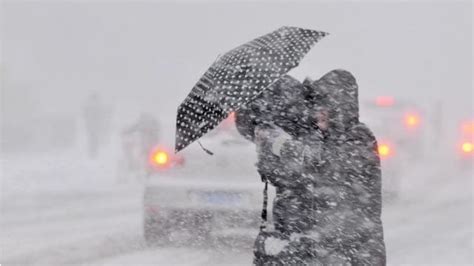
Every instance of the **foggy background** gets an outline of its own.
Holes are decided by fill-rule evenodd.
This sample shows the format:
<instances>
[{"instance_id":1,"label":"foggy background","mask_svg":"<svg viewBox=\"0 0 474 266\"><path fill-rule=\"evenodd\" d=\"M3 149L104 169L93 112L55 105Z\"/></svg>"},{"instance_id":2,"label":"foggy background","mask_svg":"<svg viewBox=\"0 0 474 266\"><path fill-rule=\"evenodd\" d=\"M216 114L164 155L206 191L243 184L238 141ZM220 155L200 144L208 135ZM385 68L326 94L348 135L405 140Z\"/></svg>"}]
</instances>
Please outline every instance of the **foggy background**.
<instances>
[{"instance_id":1,"label":"foggy background","mask_svg":"<svg viewBox=\"0 0 474 266\"><path fill-rule=\"evenodd\" d=\"M292 74L301 80L306 76L316 79L333 69L340 68L349 70L357 77L361 98L390 95L430 105L440 100L451 113L448 120L455 121L472 114L472 38L471 6L469 2L394 2L374 3L370 2L270 3L190 3L72 2L37 2L27 3L4 1L2 16L2 120L5 127L14 122L34 130L33 116L61 116L77 120L80 109L89 93L98 92L113 109L114 123L122 124L142 110L149 110L164 120L174 120L177 107L201 75L219 54L284 25L291 25L329 32L329 36L316 45Z\"/></svg>"},{"instance_id":2,"label":"foggy background","mask_svg":"<svg viewBox=\"0 0 474 266\"><path fill-rule=\"evenodd\" d=\"M80 191L109 186L115 182L120 132L144 111L155 115L161 124L163 141L172 147L174 143L176 109L199 78L219 55L245 42L286 25L324 31L331 34L315 45L299 66L289 73L302 80L306 77L317 79L329 71L339 68L351 71L357 79L361 102L383 94L413 102L440 116L443 145L435 145L423 154L450 153L456 156L455 145L459 124L474 117L472 75L472 3L468 1L422 2L413 1L351 2L333 1L311 2L191 2L73 1L1 1L1 59L0 63L1 99L2 209L17 208L28 195L35 195L27 204L32 204L43 192ZM95 93L100 96L110 119L108 134L98 159L92 160L86 156L83 109L88 97ZM472 178L459 185L465 187L466 224L472 224ZM9 243L25 244L4 230L4 256L8 257ZM463 247L472 248L472 227L460 233ZM422 190L427 198L436 196L436 190ZM431 164L420 165L419 172L428 171ZM458 179L454 176L446 176L456 184ZM35 251L32 262L42 253ZM364 121L365 112L363 106L360 119Z\"/></svg>"}]
</instances>

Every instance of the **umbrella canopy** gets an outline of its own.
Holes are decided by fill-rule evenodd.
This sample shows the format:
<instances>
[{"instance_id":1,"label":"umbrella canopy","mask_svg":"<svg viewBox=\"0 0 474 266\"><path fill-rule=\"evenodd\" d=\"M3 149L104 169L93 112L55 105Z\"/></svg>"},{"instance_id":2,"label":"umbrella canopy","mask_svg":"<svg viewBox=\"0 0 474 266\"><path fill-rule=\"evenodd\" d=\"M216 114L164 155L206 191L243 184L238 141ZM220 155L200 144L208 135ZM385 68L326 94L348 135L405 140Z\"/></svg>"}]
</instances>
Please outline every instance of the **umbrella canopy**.
<instances>
[{"instance_id":1,"label":"umbrella canopy","mask_svg":"<svg viewBox=\"0 0 474 266\"><path fill-rule=\"evenodd\" d=\"M177 116L175 150L178 152L214 128L232 112L244 104L252 100L287 72L298 65L300 61L309 51L314 44L328 33L294 27L281 27L275 31L255 39L232 50L217 59L204 74L178 108Z\"/></svg>"}]
</instances>

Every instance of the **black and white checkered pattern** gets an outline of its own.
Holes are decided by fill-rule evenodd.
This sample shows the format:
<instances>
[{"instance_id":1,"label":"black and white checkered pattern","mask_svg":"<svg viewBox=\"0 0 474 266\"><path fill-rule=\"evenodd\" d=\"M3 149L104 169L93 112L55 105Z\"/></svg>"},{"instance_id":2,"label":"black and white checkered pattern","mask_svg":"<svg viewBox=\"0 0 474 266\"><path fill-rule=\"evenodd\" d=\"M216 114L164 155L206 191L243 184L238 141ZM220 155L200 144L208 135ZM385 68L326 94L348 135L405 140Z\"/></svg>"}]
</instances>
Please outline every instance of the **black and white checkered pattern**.
<instances>
[{"instance_id":1,"label":"black and white checkered pattern","mask_svg":"<svg viewBox=\"0 0 474 266\"><path fill-rule=\"evenodd\" d=\"M297 65L315 43L328 34L323 32L293 27L282 27L275 31L255 39L230 51L221 57L210 67L193 88L189 95L178 108L177 119L177 126L175 147L176 153L214 128L232 112L236 110L242 105L252 100L270 85Z\"/></svg>"}]
</instances>

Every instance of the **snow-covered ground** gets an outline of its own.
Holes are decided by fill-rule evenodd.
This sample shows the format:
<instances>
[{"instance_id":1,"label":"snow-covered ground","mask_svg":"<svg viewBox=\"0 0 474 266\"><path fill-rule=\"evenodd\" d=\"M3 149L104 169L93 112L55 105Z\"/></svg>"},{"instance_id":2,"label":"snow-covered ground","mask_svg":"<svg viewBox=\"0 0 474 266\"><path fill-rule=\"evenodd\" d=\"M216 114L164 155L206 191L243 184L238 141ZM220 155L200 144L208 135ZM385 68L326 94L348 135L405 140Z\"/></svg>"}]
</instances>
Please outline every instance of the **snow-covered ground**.
<instances>
[{"instance_id":1,"label":"snow-covered ground","mask_svg":"<svg viewBox=\"0 0 474 266\"><path fill-rule=\"evenodd\" d=\"M228 246L204 248L168 247L147 247L142 237L142 186L136 182L117 183L114 162L104 157L97 161L90 161L78 155L66 154L37 156L32 161L25 161L26 156L2 155L1 252L0 264L5 265L159 265L249 265L252 259L251 242L247 249L232 249ZM450 166L432 163L423 163L403 180L403 192L398 202L385 205L383 215L388 261L390 265L413 264L472 265L472 174L469 170L459 171L455 165Z\"/></svg>"},{"instance_id":2,"label":"snow-covered ground","mask_svg":"<svg viewBox=\"0 0 474 266\"><path fill-rule=\"evenodd\" d=\"M55 1L4 1L0 3L2 41L0 69L1 83L1 149L5 143L12 149L50 149L51 143L61 149L76 142L76 149L62 152L0 154L0 265L205 265L250 264L252 260L251 243L247 249L235 250L224 247L203 249L178 247L147 247L142 236L142 215L143 187L138 180L118 181L120 138L110 140L116 146L96 160L89 160L81 147L86 147L83 116L84 99L99 92L107 108L111 107L111 131L117 133L130 126L143 111L158 117L165 137L174 142L176 108L206 69L219 55L234 47L283 25L290 25L330 32L330 36L321 41L290 74L302 81L307 76L315 80L332 69L341 68L349 70L357 77L361 99L372 99L378 96L392 96L432 107L434 112L422 116L422 122L437 124L430 132L440 133L429 147L431 154L442 153L436 149L445 135L455 140L445 144L450 148L458 139L458 123L472 118L472 1L387 1L383 4L373 1L274 1L270 4L254 2L223 4L211 0L201 4L166 1ZM474 265L472 251L473 225L472 170L460 170L455 160L425 158L403 176L400 201L383 205L383 216L388 262L392 265L409 264ZM361 104L361 118L368 118L369 113ZM384 131L389 121L381 119Z\"/></svg>"}]
</instances>

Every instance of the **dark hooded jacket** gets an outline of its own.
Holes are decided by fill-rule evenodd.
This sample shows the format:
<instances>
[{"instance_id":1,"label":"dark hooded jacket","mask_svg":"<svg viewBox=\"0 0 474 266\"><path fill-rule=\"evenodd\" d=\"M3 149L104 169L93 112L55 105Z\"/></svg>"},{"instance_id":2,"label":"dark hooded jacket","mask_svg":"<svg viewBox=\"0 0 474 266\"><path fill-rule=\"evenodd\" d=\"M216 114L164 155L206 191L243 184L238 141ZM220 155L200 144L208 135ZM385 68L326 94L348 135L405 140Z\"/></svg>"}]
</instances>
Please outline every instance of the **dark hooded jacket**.
<instances>
[{"instance_id":1,"label":"dark hooded jacket","mask_svg":"<svg viewBox=\"0 0 474 266\"><path fill-rule=\"evenodd\" d=\"M258 156L257 169L261 176L276 188L276 196L273 202L272 212L273 216L273 222L260 232L255 244L255 264L294 263L301 258L308 258L307 255L295 254L284 259L280 256L273 256L264 246L273 238L283 241L288 241L291 233L299 233L303 234L311 229L312 224L311 219L311 203L312 197L311 192L308 188L312 186L311 180L303 177L304 153L310 156L310 149L319 144L322 139L322 135L315 131L311 136L307 120L309 109L306 99L309 89L295 79L289 76L283 76L282 78L251 103L239 110L236 115L236 124L240 133L256 144Z\"/></svg>"},{"instance_id":2,"label":"dark hooded jacket","mask_svg":"<svg viewBox=\"0 0 474 266\"><path fill-rule=\"evenodd\" d=\"M329 111L329 129L324 133L312 127L297 126L276 153L272 143L278 137L268 138L261 145L258 167L261 174L268 176L270 182L276 186L277 194L273 208L273 217L274 231L260 233L255 246L255 265L293 265L297 264L350 265L385 265L385 251L381 218L381 174L376 139L367 127L359 122L358 99L358 88L354 78L348 71L336 70L330 72L315 82L304 81L309 93L306 98L311 102L312 107L326 107ZM295 125L312 123L303 120L297 121ZM272 243L277 243L278 248L272 247Z\"/></svg>"},{"instance_id":3,"label":"dark hooded jacket","mask_svg":"<svg viewBox=\"0 0 474 266\"><path fill-rule=\"evenodd\" d=\"M303 157L301 152L303 148L302 137L307 135L308 128L306 119L309 110L305 100L307 93L307 88L300 82L290 76L285 75L253 101L240 109L236 113L236 127L242 135L256 144L257 148L258 160L256 165L261 177L276 187L276 197L273 203L273 227L285 234L295 230L300 231L306 228L303 224L310 225L309 221L302 219L302 212L306 212L305 216L309 217L309 210L304 202L299 200L301 196L295 197L295 193L305 192L308 197L309 195L304 187L309 184L302 181L302 163Z\"/></svg>"},{"instance_id":4,"label":"dark hooded jacket","mask_svg":"<svg viewBox=\"0 0 474 266\"><path fill-rule=\"evenodd\" d=\"M316 254L317 259L324 264L334 264L345 263L355 265L385 265L385 248L383 238L383 230L381 220L381 172L376 140L369 128L359 121L358 88L355 78L349 72L342 70L336 70L327 74L313 84L315 90L321 91L327 96L324 103L329 109L329 128L320 153L320 160L307 166L303 175L311 176L314 186L313 192L315 216L313 233L318 235L316 246L323 249L328 254Z\"/></svg>"}]
</instances>

